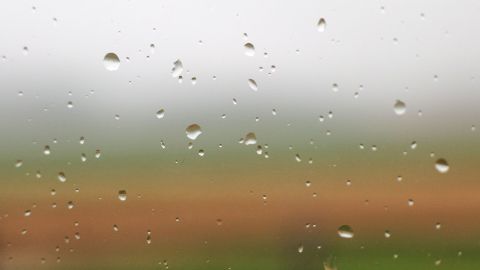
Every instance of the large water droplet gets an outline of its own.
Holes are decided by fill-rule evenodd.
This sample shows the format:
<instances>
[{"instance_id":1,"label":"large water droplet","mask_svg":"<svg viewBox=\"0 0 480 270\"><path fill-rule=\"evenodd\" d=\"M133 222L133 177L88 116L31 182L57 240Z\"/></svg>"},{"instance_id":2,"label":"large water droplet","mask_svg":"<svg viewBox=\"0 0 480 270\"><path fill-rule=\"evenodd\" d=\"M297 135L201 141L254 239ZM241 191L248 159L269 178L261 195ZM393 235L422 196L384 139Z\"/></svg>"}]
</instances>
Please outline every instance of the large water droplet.
<instances>
[{"instance_id":1,"label":"large water droplet","mask_svg":"<svg viewBox=\"0 0 480 270\"><path fill-rule=\"evenodd\" d=\"M253 79L248 79L248 84L250 88L254 91L257 91L258 89L258 87L256 81Z\"/></svg>"},{"instance_id":2,"label":"large water droplet","mask_svg":"<svg viewBox=\"0 0 480 270\"><path fill-rule=\"evenodd\" d=\"M246 43L245 45L244 43L245 55L248 56L254 56L255 54L255 48L253 44L251 43Z\"/></svg>"},{"instance_id":3,"label":"large water droplet","mask_svg":"<svg viewBox=\"0 0 480 270\"><path fill-rule=\"evenodd\" d=\"M317 30L320 32L324 32L326 28L326 22L324 18L320 18L317 24Z\"/></svg>"},{"instance_id":4,"label":"large water droplet","mask_svg":"<svg viewBox=\"0 0 480 270\"><path fill-rule=\"evenodd\" d=\"M126 190L119 190L118 195L118 199L121 201L126 201L127 197L127 193Z\"/></svg>"},{"instance_id":5,"label":"large water droplet","mask_svg":"<svg viewBox=\"0 0 480 270\"><path fill-rule=\"evenodd\" d=\"M172 77L179 77L183 71L183 66L182 62L178 59L173 63L174 67L172 69Z\"/></svg>"},{"instance_id":6,"label":"large water droplet","mask_svg":"<svg viewBox=\"0 0 480 270\"><path fill-rule=\"evenodd\" d=\"M394 105L394 110L395 114L400 115L401 115L405 114L406 110L406 104L402 101L397 99Z\"/></svg>"},{"instance_id":7,"label":"large water droplet","mask_svg":"<svg viewBox=\"0 0 480 270\"><path fill-rule=\"evenodd\" d=\"M246 135L244 141L245 145L253 145L257 143L257 141L255 133L251 132L247 134Z\"/></svg>"},{"instance_id":8,"label":"large water droplet","mask_svg":"<svg viewBox=\"0 0 480 270\"><path fill-rule=\"evenodd\" d=\"M352 238L354 237L354 233L352 228L348 225L343 225L339 227L337 231L338 235L342 238Z\"/></svg>"},{"instance_id":9,"label":"large water droplet","mask_svg":"<svg viewBox=\"0 0 480 270\"><path fill-rule=\"evenodd\" d=\"M57 176L58 180L61 182L66 182L66 177L65 173L61 172L59 172Z\"/></svg>"},{"instance_id":10,"label":"large water droplet","mask_svg":"<svg viewBox=\"0 0 480 270\"><path fill-rule=\"evenodd\" d=\"M188 138L192 140L198 139L196 138L202 134L202 132L201 127L197 124L190 124L186 129L186 133Z\"/></svg>"},{"instance_id":11,"label":"large water droplet","mask_svg":"<svg viewBox=\"0 0 480 270\"><path fill-rule=\"evenodd\" d=\"M163 118L165 114L165 113L164 109L160 109L156 114L156 117L159 119Z\"/></svg>"},{"instance_id":12,"label":"large water droplet","mask_svg":"<svg viewBox=\"0 0 480 270\"><path fill-rule=\"evenodd\" d=\"M435 168L438 172L443 173L447 173L449 170L449 166L446 160L442 158L441 158L437 160L435 164Z\"/></svg>"},{"instance_id":13,"label":"large water droplet","mask_svg":"<svg viewBox=\"0 0 480 270\"><path fill-rule=\"evenodd\" d=\"M108 53L104 56L104 60L103 60L105 68L110 71L117 71L120 65L120 60L118 56L114 53Z\"/></svg>"}]
</instances>

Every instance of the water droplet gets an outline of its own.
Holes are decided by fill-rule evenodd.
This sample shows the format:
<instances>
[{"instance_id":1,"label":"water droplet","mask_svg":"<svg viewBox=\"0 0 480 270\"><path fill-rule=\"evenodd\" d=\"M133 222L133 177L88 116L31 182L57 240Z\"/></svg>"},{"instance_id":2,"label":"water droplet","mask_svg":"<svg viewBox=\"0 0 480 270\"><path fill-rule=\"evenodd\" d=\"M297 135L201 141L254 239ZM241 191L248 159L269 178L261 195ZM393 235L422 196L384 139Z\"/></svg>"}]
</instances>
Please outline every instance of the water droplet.
<instances>
[{"instance_id":1,"label":"water droplet","mask_svg":"<svg viewBox=\"0 0 480 270\"><path fill-rule=\"evenodd\" d=\"M384 233L385 238L390 238L391 236L391 234L389 230L386 230Z\"/></svg>"},{"instance_id":2,"label":"water droplet","mask_svg":"<svg viewBox=\"0 0 480 270\"><path fill-rule=\"evenodd\" d=\"M51 151L50 152L50 148L47 144L44 148L44 152L43 150L44 155L50 155Z\"/></svg>"},{"instance_id":3,"label":"water droplet","mask_svg":"<svg viewBox=\"0 0 480 270\"><path fill-rule=\"evenodd\" d=\"M254 91L257 91L258 89L258 87L256 81L252 79L248 79L248 84L250 88Z\"/></svg>"},{"instance_id":4,"label":"water droplet","mask_svg":"<svg viewBox=\"0 0 480 270\"><path fill-rule=\"evenodd\" d=\"M410 205L410 207L414 206L415 203L413 199L408 199L407 203L409 207Z\"/></svg>"},{"instance_id":5,"label":"water droplet","mask_svg":"<svg viewBox=\"0 0 480 270\"><path fill-rule=\"evenodd\" d=\"M435 224L435 229L440 230L442 226L442 224L438 222Z\"/></svg>"},{"instance_id":6,"label":"water droplet","mask_svg":"<svg viewBox=\"0 0 480 270\"><path fill-rule=\"evenodd\" d=\"M297 154L295 155L295 159L297 162L301 162L301 158L299 154Z\"/></svg>"},{"instance_id":7,"label":"water droplet","mask_svg":"<svg viewBox=\"0 0 480 270\"><path fill-rule=\"evenodd\" d=\"M120 231L119 230L118 226L115 224L113 226L113 230L116 232Z\"/></svg>"},{"instance_id":8,"label":"water droplet","mask_svg":"<svg viewBox=\"0 0 480 270\"><path fill-rule=\"evenodd\" d=\"M101 156L101 152L98 148L95 152L95 158L99 159Z\"/></svg>"},{"instance_id":9,"label":"water droplet","mask_svg":"<svg viewBox=\"0 0 480 270\"><path fill-rule=\"evenodd\" d=\"M31 210L27 210L24 212L24 216L27 217L31 216Z\"/></svg>"},{"instance_id":10,"label":"water droplet","mask_svg":"<svg viewBox=\"0 0 480 270\"><path fill-rule=\"evenodd\" d=\"M24 46L23 49L23 53L25 56L28 55L29 51L29 48L26 46Z\"/></svg>"},{"instance_id":11,"label":"water droplet","mask_svg":"<svg viewBox=\"0 0 480 270\"><path fill-rule=\"evenodd\" d=\"M57 176L58 180L61 182L66 182L66 176L64 172L59 172Z\"/></svg>"},{"instance_id":12,"label":"water droplet","mask_svg":"<svg viewBox=\"0 0 480 270\"><path fill-rule=\"evenodd\" d=\"M68 101L67 104L67 108L71 109L71 108L75 107L74 106L72 101Z\"/></svg>"},{"instance_id":13,"label":"water droplet","mask_svg":"<svg viewBox=\"0 0 480 270\"><path fill-rule=\"evenodd\" d=\"M317 30L320 32L324 32L326 29L326 22L324 18L320 18L318 22L317 23Z\"/></svg>"},{"instance_id":14,"label":"water droplet","mask_svg":"<svg viewBox=\"0 0 480 270\"><path fill-rule=\"evenodd\" d=\"M247 145L253 145L257 143L257 141L255 133L251 132L247 134L246 135L244 140L244 144Z\"/></svg>"},{"instance_id":15,"label":"water droplet","mask_svg":"<svg viewBox=\"0 0 480 270\"><path fill-rule=\"evenodd\" d=\"M83 145L85 143L85 139L82 135L82 137L80 137L79 143Z\"/></svg>"},{"instance_id":16,"label":"water droplet","mask_svg":"<svg viewBox=\"0 0 480 270\"><path fill-rule=\"evenodd\" d=\"M405 114L406 110L406 105L403 101L399 100L395 100L397 101L394 104L394 110L395 114L400 115L401 115Z\"/></svg>"},{"instance_id":17,"label":"water droplet","mask_svg":"<svg viewBox=\"0 0 480 270\"><path fill-rule=\"evenodd\" d=\"M103 64L104 62L104 67L109 71L117 71L120 65L120 60L118 56L114 53L107 53L104 57Z\"/></svg>"},{"instance_id":18,"label":"water droplet","mask_svg":"<svg viewBox=\"0 0 480 270\"><path fill-rule=\"evenodd\" d=\"M248 56L254 56L255 54L255 48L253 44L251 43L246 43L245 45L244 43L245 55Z\"/></svg>"},{"instance_id":19,"label":"water droplet","mask_svg":"<svg viewBox=\"0 0 480 270\"><path fill-rule=\"evenodd\" d=\"M442 158L441 158L437 160L435 164L435 168L438 172L443 173L447 173L449 170L449 166L446 160Z\"/></svg>"},{"instance_id":20,"label":"water droplet","mask_svg":"<svg viewBox=\"0 0 480 270\"><path fill-rule=\"evenodd\" d=\"M338 84L337 83L333 83L335 84L332 84L332 91L334 92L338 92L339 88Z\"/></svg>"},{"instance_id":21,"label":"water droplet","mask_svg":"<svg viewBox=\"0 0 480 270\"><path fill-rule=\"evenodd\" d=\"M15 163L15 167L18 168L22 166L23 165L23 161L21 160L17 160Z\"/></svg>"},{"instance_id":22,"label":"water droplet","mask_svg":"<svg viewBox=\"0 0 480 270\"><path fill-rule=\"evenodd\" d=\"M202 149L201 148L198 152L198 154L201 158L202 157L205 155L205 151Z\"/></svg>"},{"instance_id":23,"label":"water droplet","mask_svg":"<svg viewBox=\"0 0 480 270\"><path fill-rule=\"evenodd\" d=\"M118 193L118 199L121 201L126 201L127 197L127 193L126 190L119 190Z\"/></svg>"},{"instance_id":24,"label":"water droplet","mask_svg":"<svg viewBox=\"0 0 480 270\"><path fill-rule=\"evenodd\" d=\"M202 133L201 127L197 124L191 124L186 128L186 132L187 136L190 140L196 140Z\"/></svg>"},{"instance_id":25,"label":"water droplet","mask_svg":"<svg viewBox=\"0 0 480 270\"><path fill-rule=\"evenodd\" d=\"M178 59L172 64L174 65L172 69L172 77L179 77L183 71L183 66L182 62Z\"/></svg>"},{"instance_id":26,"label":"water droplet","mask_svg":"<svg viewBox=\"0 0 480 270\"><path fill-rule=\"evenodd\" d=\"M298 253L303 253L304 247L303 245L299 245L297 249Z\"/></svg>"},{"instance_id":27,"label":"water droplet","mask_svg":"<svg viewBox=\"0 0 480 270\"><path fill-rule=\"evenodd\" d=\"M352 238L354 237L354 233L352 229L349 225L341 225L337 230L338 235L342 238Z\"/></svg>"},{"instance_id":28,"label":"water droplet","mask_svg":"<svg viewBox=\"0 0 480 270\"><path fill-rule=\"evenodd\" d=\"M164 109L159 109L161 110L157 111L156 116L158 119L162 119L164 117L165 113Z\"/></svg>"}]
</instances>

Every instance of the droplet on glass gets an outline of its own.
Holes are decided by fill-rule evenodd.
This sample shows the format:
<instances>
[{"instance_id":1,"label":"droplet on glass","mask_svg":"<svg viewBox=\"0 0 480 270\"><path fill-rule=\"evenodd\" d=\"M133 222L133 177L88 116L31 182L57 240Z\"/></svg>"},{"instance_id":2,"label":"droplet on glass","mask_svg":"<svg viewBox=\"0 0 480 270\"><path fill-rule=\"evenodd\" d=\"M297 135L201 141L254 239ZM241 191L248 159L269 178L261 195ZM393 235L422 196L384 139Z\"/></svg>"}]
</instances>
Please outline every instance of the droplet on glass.
<instances>
[{"instance_id":1,"label":"droplet on glass","mask_svg":"<svg viewBox=\"0 0 480 270\"><path fill-rule=\"evenodd\" d=\"M190 124L186 129L186 133L188 138L192 140L196 140L202 133L201 127L197 124Z\"/></svg>"},{"instance_id":2,"label":"droplet on glass","mask_svg":"<svg viewBox=\"0 0 480 270\"><path fill-rule=\"evenodd\" d=\"M245 45L244 43L245 55L248 56L254 56L255 54L255 48L253 44L251 43L246 43Z\"/></svg>"},{"instance_id":3,"label":"droplet on glass","mask_svg":"<svg viewBox=\"0 0 480 270\"><path fill-rule=\"evenodd\" d=\"M248 79L248 84L250 88L254 91L257 91L258 89L258 87L256 81L253 79Z\"/></svg>"},{"instance_id":4,"label":"droplet on glass","mask_svg":"<svg viewBox=\"0 0 480 270\"><path fill-rule=\"evenodd\" d=\"M394 110L395 114L400 115L401 115L405 114L406 110L406 105L403 101L399 100L395 100L397 101L394 104Z\"/></svg>"},{"instance_id":5,"label":"droplet on glass","mask_svg":"<svg viewBox=\"0 0 480 270\"><path fill-rule=\"evenodd\" d=\"M257 141L255 133L251 132L247 134L246 135L244 140L244 144L247 145L253 145L257 143Z\"/></svg>"},{"instance_id":6,"label":"droplet on glass","mask_svg":"<svg viewBox=\"0 0 480 270\"><path fill-rule=\"evenodd\" d=\"M441 158L437 160L435 164L435 168L438 172L443 173L447 173L449 170L449 166L446 160L442 158Z\"/></svg>"},{"instance_id":7,"label":"droplet on glass","mask_svg":"<svg viewBox=\"0 0 480 270\"><path fill-rule=\"evenodd\" d=\"M61 182L66 182L66 176L64 172L59 172L57 176L58 180Z\"/></svg>"},{"instance_id":8,"label":"droplet on glass","mask_svg":"<svg viewBox=\"0 0 480 270\"><path fill-rule=\"evenodd\" d=\"M342 238L352 238L354 237L354 233L352 228L348 225L341 225L337 230L337 234Z\"/></svg>"},{"instance_id":9,"label":"droplet on glass","mask_svg":"<svg viewBox=\"0 0 480 270\"><path fill-rule=\"evenodd\" d=\"M121 201L126 201L127 197L127 193L126 190L119 190L118 193L118 199Z\"/></svg>"},{"instance_id":10,"label":"droplet on glass","mask_svg":"<svg viewBox=\"0 0 480 270\"><path fill-rule=\"evenodd\" d=\"M161 110L157 111L156 116L158 119L162 119L164 117L165 113L164 109L159 109Z\"/></svg>"},{"instance_id":11,"label":"droplet on glass","mask_svg":"<svg viewBox=\"0 0 480 270\"><path fill-rule=\"evenodd\" d=\"M50 152L50 148L47 144L44 148L44 152L43 150L44 155L50 155L51 151Z\"/></svg>"},{"instance_id":12,"label":"droplet on glass","mask_svg":"<svg viewBox=\"0 0 480 270\"><path fill-rule=\"evenodd\" d=\"M182 62L178 59L172 64L174 65L172 69L172 77L179 77L183 71L183 66Z\"/></svg>"},{"instance_id":13,"label":"droplet on glass","mask_svg":"<svg viewBox=\"0 0 480 270\"><path fill-rule=\"evenodd\" d=\"M120 60L118 56L114 53L110 52L111 53L107 53L104 57L103 64L104 62L104 67L109 71L117 71L120 65Z\"/></svg>"},{"instance_id":14,"label":"droplet on glass","mask_svg":"<svg viewBox=\"0 0 480 270\"><path fill-rule=\"evenodd\" d=\"M317 28L318 32L324 32L326 29L326 22L324 18L320 18L318 22L317 23Z\"/></svg>"}]
</instances>

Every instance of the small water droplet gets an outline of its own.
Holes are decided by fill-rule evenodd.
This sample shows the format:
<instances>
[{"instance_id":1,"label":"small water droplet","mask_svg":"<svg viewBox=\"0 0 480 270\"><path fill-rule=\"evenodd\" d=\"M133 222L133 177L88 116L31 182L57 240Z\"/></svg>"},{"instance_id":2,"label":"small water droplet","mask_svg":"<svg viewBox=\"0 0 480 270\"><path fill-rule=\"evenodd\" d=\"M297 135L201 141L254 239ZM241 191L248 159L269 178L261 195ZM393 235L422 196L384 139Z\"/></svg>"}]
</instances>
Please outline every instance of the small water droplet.
<instances>
[{"instance_id":1,"label":"small water droplet","mask_svg":"<svg viewBox=\"0 0 480 270\"><path fill-rule=\"evenodd\" d=\"M66 176L64 172L59 172L57 176L58 180L61 182L66 182Z\"/></svg>"},{"instance_id":2,"label":"small water droplet","mask_svg":"<svg viewBox=\"0 0 480 270\"><path fill-rule=\"evenodd\" d=\"M303 245L299 245L297 249L298 253L303 253L304 249L304 246Z\"/></svg>"},{"instance_id":3,"label":"small water droplet","mask_svg":"<svg viewBox=\"0 0 480 270\"><path fill-rule=\"evenodd\" d=\"M391 236L391 234L389 230L386 230L384 233L385 238L390 238Z\"/></svg>"},{"instance_id":4,"label":"small water droplet","mask_svg":"<svg viewBox=\"0 0 480 270\"><path fill-rule=\"evenodd\" d=\"M174 65L172 69L172 77L179 77L183 71L183 65L181 61L182 60L177 59L173 64Z\"/></svg>"},{"instance_id":5,"label":"small water droplet","mask_svg":"<svg viewBox=\"0 0 480 270\"><path fill-rule=\"evenodd\" d=\"M318 32L324 32L326 29L326 22L324 18L320 18L318 22L317 23L317 28Z\"/></svg>"},{"instance_id":6,"label":"small water droplet","mask_svg":"<svg viewBox=\"0 0 480 270\"><path fill-rule=\"evenodd\" d=\"M159 109L161 110L157 111L156 116L158 119L162 119L165 115L165 113L164 109Z\"/></svg>"},{"instance_id":7,"label":"small water droplet","mask_svg":"<svg viewBox=\"0 0 480 270\"><path fill-rule=\"evenodd\" d=\"M354 233L352 228L348 225L341 225L337 230L337 234L342 238L352 238L354 237Z\"/></svg>"},{"instance_id":8,"label":"small water droplet","mask_svg":"<svg viewBox=\"0 0 480 270\"><path fill-rule=\"evenodd\" d=\"M255 54L255 48L253 44L251 43L246 43L245 45L244 43L245 55L248 56L254 56Z\"/></svg>"},{"instance_id":9,"label":"small water droplet","mask_svg":"<svg viewBox=\"0 0 480 270\"><path fill-rule=\"evenodd\" d=\"M395 114L400 115L401 115L405 114L406 110L406 105L403 101L399 100L395 100L397 101L394 104L394 110Z\"/></svg>"},{"instance_id":10,"label":"small water droplet","mask_svg":"<svg viewBox=\"0 0 480 270\"><path fill-rule=\"evenodd\" d=\"M248 79L248 84L250 88L254 91L257 91L258 89L258 87L256 81L253 79Z\"/></svg>"},{"instance_id":11,"label":"small water droplet","mask_svg":"<svg viewBox=\"0 0 480 270\"><path fill-rule=\"evenodd\" d=\"M51 151L49 146L47 145L45 146L43 151L44 155L50 155Z\"/></svg>"},{"instance_id":12,"label":"small water droplet","mask_svg":"<svg viewBox=\"0 0 480 270\"><path fill-rule=\"evenodd\" d=\"M110 52L105 55L103 60L104 66L108 71L117 71L120 65L120 60L118 56L114 53Z\"/></svg>"},{"instance_id":13,"label":"small water droplet","mask_svg":"<svg viewBox=\"0 0 480 270\"><path fill-rule=\"evenodd\" d=\"M251 132L247 133L244 140L244 144L247 145L253 145L257 143L257 141L255 133Z\"/></svg>"},{"instance_id":14,"label":"small water droplet","mask_svg":"<svg viewBox=\"0 0 480 270\"><path fill-rule=\"evenodd\" d=\"M127 197L127 193L126 190L119 190L118 193L118 199L121 201L126 201Z\"/></svg>"},{"instance_id":15,"label":"small water droplet","mask_svg":"<svg viewBox=\"0 0 480 270\"><path fill-rule=\"evenodd\" d=\"M187 136L190 140L195 140L202 134L202 130L201 127L197 124L191 124L186 128L186 132Z\"/></svg>"},{"instance_id":16,"label":"small water droplet","mask_svg":"<svg viewBox=\"0 0 480 270\"><path fill-rule=\"evenodd\" d=\"M437 160L435 164L435 168L438 172L443 173L447 173L449 170L449 166L446 160L442 158L441 158Z\"/></svg>"}]
</instances>

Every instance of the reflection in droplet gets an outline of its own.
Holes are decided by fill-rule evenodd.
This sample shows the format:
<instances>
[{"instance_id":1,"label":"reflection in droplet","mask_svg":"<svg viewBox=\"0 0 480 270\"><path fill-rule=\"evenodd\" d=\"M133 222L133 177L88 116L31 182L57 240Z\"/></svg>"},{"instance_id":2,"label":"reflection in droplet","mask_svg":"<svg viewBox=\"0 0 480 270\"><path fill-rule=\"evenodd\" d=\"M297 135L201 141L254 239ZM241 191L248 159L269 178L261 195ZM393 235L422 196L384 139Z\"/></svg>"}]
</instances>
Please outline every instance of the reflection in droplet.
<instances>
[{"instance_id":1,"label":"reflection in droplet","mask_svg":"<svg viewBox=\"0 0 480 270\"><path fill-rule=\"evenodd\" d=\"M255 48L253 44L251 43L246 43L245 45L244 43L245 55L248 56L254 56L255 54Z\"/></svg>"},{"instance_id":2,"label":"reflection in droplet","mask_svg":"<svg viewBox=\"0 0 480 270\"><path fill-rule=\"evenodd\" d=\"M256 81L252 79L248 79L248 84L250 88L254 91L257 91L258 89L258 87Z\"/></svg>"},{"instance_id":3,"label":"reflection in droplet","mask_svg":"<svg viewBox=\"0 0 480 270\"><path fill-rule=\"evenodd\" d=\"M394 110L395 114L400 115L401 115L405 114L406 110L406 104L402 101L397 99L394 105Z\"/></svg>"},{"instance_id":4,"label":"reflection in droplet","mask_svg":"<svg viewBox=\"0 0 480 270\"><path fill-rule=\"evenodd\" d=\"M435 166L436 170L441 173L447 173L449 170L449 166L446 160L442 158L441 158L436 161Z\"/></svg>"},{"instance_id":5,"label":"reflection in droplet","mask_svg":"<svg viewBox=\"0 0 480 270\"><path fill-rule=\"evenodd\" d=\"M354 233L352 228L348 225L341 225L337 230L338 235L342 238L352 238L354 237Z\"/></svg>"},{"instance_id":6,"label":"reflection in droplet","mask_svg":"<svg viewBox=\"0 0 480 270\"><path fill-rule=\"evenodd\" d=\"M202 133L201 127L197 124L190 124L186 129L186 133L188 138L192 140L196 140Z\"/></svg>"},{"instance_id":7,"label":"reflection in droplet","mask_svg":"<svg viewBox=\"0 0 480 270\"><path fill-rule=\"evenodd\" d=\"M107 53L104 57L103 63L105 68L110 71L117 71L120 65L120 60L118 56L114 53Z\"/></svg>"}]
</instances>

